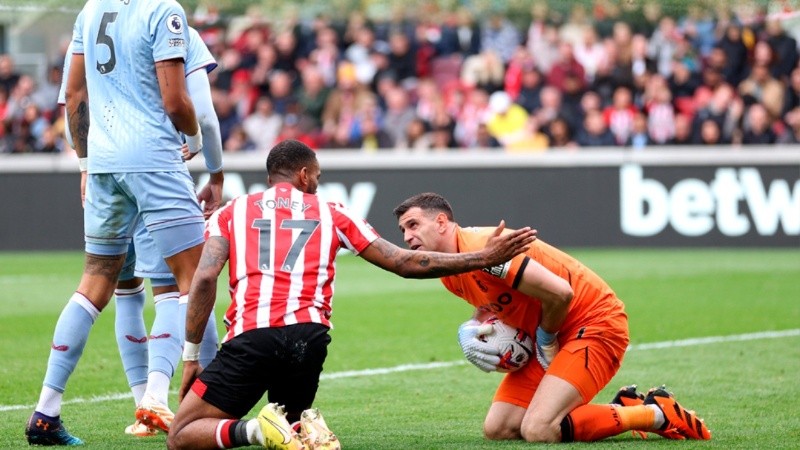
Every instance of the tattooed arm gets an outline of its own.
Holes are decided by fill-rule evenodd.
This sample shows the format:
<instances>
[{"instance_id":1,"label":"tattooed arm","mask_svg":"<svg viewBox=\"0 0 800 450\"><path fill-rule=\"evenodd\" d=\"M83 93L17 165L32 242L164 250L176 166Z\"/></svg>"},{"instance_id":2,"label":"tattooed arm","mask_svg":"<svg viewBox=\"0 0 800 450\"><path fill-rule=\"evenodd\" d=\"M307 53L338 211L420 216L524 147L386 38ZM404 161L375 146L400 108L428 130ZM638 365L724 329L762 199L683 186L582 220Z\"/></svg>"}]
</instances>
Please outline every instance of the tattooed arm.
<instances>
[{"instance_id":1,"label":"tattooed arm","mask_svg":"<svg viewBox=\"0 0 800 450\"><path fill-rule=\"evenodd\" d=\"M169 59L156 62L155 67L165 111L177 130L188 136L198 135L199 127L194 108L186 87L184 68L184 61L180 59Z\"/></svg>"},{"instance_id":2,"label":"tattooed arm","mask_svg":"<svg viewBox=\"0 0 800 450\"><path fill-rule=\"evenodd\" d=\"M501 236L503 226L499 226L482 250L468 253L444 253L403 249L381 238L377 239L358 255L375 265L406 278L436 278L480 269L504 263L520 253L527 251L536 237L536 231L526 227Z\"/></svg>"},{"instance_id":3,"label":"tattooed arm","mask_svg":"<svg viewBox=\"0 0 800 450\"><path fill-rule=\"evenodd\" d=\"M84 54L72 54L65 93L67 124L73 141L73 145L79 158L86 158L88 154L87 141L90 122L88 100L88 92L85 73L84 58Z\"/></svg>"},{"instance_id":4,"label":"tattooed arm","mask_svg":"<svg viewBox=\"0 0 800 450\"><path fill-rule=\"evenodd\" d=\"M205 243L200 261L194 275L190 289L186 315L186 327L183 359L184 363L181 384L179 391L179 401L182 401L196 378L202 370L197 359L197 354L208 319L215 304L217 280L229 256L229 244L226 239L219 237L212 237ZM193 353L194 356L187 357L187 353ZM190 345L193 349L189 350Z\"/></svg>"},{"instance_id":5,"label":"tattooed arm","mask_svg":"<svg viewBox=\"0 0 800 450\"><path fill-rule=\"evenodd\" d=\"M192 343L199 343L202 339L207 322L216 300L217 280L229 257L229 242L221 237L210 237L204 245L203 252L192 280L188 298L185 340Z\"/></svg>"}]
</instances>

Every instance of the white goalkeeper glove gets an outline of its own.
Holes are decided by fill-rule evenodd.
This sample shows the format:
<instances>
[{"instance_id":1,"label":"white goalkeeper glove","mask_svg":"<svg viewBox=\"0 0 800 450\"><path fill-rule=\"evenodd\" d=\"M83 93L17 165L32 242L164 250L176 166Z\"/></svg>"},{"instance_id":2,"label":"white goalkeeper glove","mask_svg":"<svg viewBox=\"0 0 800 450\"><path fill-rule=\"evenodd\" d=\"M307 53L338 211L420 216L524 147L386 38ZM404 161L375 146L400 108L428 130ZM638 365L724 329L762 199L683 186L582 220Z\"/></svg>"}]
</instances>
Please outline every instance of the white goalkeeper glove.
<instances>
[{"instance_id":1,"label":"white goalkeeper glove","mask_svg":"<svg viewBox=\"0 0 800 450\"><path fill-rule=\"evenodd\" d=\"M197 153L202 150L203 146L203 142L202 133L200 126L198 124L198 130L197 134L191 136L185 133L185 141L188 146L189 153L193 155Z\"/></svg>"},{"instance_id":2,"label":"white goalkeeper glove","mask_svg":"<svg viewBox=\"0 0 800 450\"><path fill-rule=\"evenodd\" d=\"M492 324L487 324L483 325L478 321L474 319L470 319L459 326L458 333L458 340L463 353L467 360L484 372L489 372L496 371L497 366L500 362L500 358L495 348L490 344L480 341L477 336L489 334L493 331Z\"/></svg>"},{"instance_id":3,"label":"white goalkeeper glove","mask_svg":"<svg viewBox=\"0 0 800 450\"><path fill-rule=\"evenodd\" d=\"M559 350L559 345L557 339L557 333L550 333L545 331L539 326L536 331L536 356L538 361L543 368L547 370L555 357Z\"/></svg>"}]
</instances>

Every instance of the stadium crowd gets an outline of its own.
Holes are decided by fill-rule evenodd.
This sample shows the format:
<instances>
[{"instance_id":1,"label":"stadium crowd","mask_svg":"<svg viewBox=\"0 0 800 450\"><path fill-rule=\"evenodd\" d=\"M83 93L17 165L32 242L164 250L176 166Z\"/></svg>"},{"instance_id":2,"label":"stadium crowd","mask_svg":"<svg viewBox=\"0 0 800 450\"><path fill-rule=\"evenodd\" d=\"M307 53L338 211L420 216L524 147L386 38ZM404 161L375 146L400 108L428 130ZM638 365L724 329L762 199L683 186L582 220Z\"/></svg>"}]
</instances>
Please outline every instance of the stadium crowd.
<instances>
[{"instance_id":1,"label":"stadium crowd","mask_svg":"<svg viewBox=\"0 0 800 450\"><path fill-rule=\"evenodd\" d=\"M566 14L559 14L544 1L533 2L524 25L497 8L478 14L465 7L451 11L439 9L432 2L408 15L399 8L391 17L378 21L357 10L341 21L321 14L308 21L286 18L277 21L256 13L229 19L212 10L195 11L192 21L220 65L210 76L225 152L266 151L278 141L292 137L320 150L359 149L366 151L463 151L467 149L525 152L621 145L635 150L662 145L756 145L800 142L800 73L798 44L789 25L796 14L788 8L775 14L753 4L737 8L701 1L688 3L680 14L666 15L659 2L621 2L597 0L591 3L575 3ZM63 57L51 66L43 82L16 71L12 55L0 56L0 153L63 152L63 113L56 103Z\"/></svg>"}]
</instances>

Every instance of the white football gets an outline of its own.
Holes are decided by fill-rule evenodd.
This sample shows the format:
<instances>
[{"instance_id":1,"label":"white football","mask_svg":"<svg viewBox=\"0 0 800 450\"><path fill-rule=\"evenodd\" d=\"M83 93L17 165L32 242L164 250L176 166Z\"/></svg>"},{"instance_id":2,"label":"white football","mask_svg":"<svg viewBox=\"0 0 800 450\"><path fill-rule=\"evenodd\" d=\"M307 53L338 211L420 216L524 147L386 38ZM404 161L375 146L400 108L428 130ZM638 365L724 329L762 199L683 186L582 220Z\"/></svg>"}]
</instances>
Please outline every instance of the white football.
<instances>
[{"instance_id":1,"label":"white football","mask_svg":"<svg viewBox=\"0 0 800 450\"><path fill-rule=\"evenodd\" d=\"M490 343L496 347L500 356L500 362L497 366L497 372L513 372L523 367L529 362L534 350L534 344L533 340L525 331L508 325L504 323L497 317L492 317L483 322L483 324L492 324L492 332L476 337L483 342Z\"/></svg>"}]
</instances>

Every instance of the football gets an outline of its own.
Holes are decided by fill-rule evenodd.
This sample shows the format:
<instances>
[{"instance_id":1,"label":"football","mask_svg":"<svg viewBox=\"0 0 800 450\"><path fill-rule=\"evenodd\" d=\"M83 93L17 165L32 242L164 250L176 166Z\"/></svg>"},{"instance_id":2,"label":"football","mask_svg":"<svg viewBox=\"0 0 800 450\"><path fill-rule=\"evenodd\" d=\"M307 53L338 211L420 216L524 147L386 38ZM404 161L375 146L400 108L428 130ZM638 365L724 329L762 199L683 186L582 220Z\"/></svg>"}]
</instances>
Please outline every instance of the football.
<instances>
[{"instance_id":1,"label":"football","mask_svg":"<svg viewBox=\"0 0 800 450\"><path fill-rule=\"evenodd\" d=\"M491 317L482 323L492 325L492 332L477 336L479 340L494 345L497 349L501 359L497 367L497 371L506 373L515 371L523 367L529 362L534 350L534 343L532 338L524 331L510 326L504 323L498 317Z\"/></svg>"}]
</instances>

